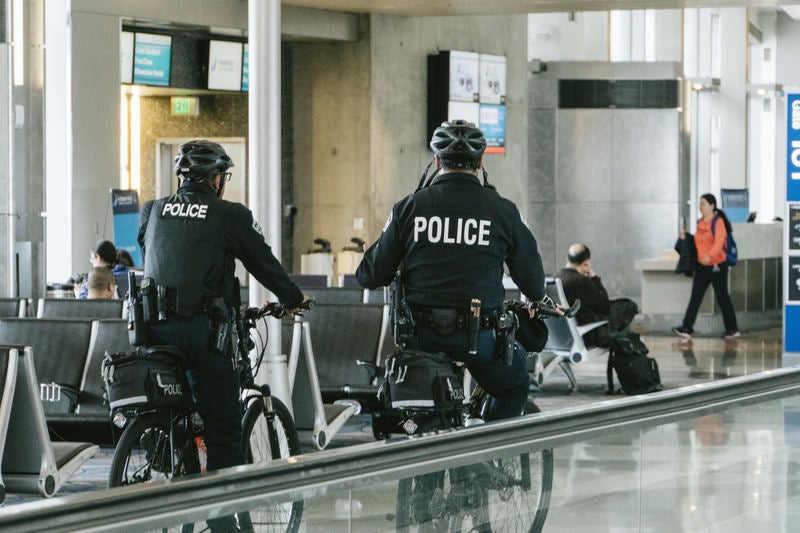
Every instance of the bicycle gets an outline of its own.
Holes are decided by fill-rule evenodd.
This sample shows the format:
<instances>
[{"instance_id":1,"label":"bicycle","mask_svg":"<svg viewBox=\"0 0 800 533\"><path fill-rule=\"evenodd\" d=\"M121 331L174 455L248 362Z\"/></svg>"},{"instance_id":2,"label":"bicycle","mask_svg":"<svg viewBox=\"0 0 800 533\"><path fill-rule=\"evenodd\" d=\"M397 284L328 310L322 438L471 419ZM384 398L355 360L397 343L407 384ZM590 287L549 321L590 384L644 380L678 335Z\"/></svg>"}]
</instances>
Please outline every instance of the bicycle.
<instances>
[{"instance_id":1,"label":"bicycle","mask_svg":"<svg viewBox=\"0 0 800 533\"><path fill-rule=\"evenodd\" d=\"M115 448L109 475L109 487L119 486L180 477L205 471L205 450L201 421L190 398L181 407L174 409L155 409L148 407L124 407L111 410L115 426L125 428ZM242 418L242 445L246 463L264 463L302 453L301 444L291 413L284 403L272 395L268 385L257 385L254 380L266 351L267 336L251 335L259 321L265 321L268 316L280 319L287 314L285 307L278 302L267 302L263 307L239 309L233 321L233 345L240 379ZM302 518L303 501L296 501L268 509L264 508L249 511L253 524L268 525L276 531L297 531ZM176 347L160 346L150 353L169 353L182 360L183 356ZM312 309L314 302L313 298L303 303L303 309ZM193 531L193 525L185 524L181 531ZM251 363L249 355L254 348L256 354ZM187 386L182 393L189 396Z\"/></svg>"},{"instance_id":2,"label":"bicycle","mask_svg":"<svg viewBox=\"0 0 800 533\"><path fill-rule=\"evenodd\" d=\"M499 458L399 480L394 521L398 531L481 531L540 532L547 517L553 474L553 449L544 449L535 453L524 453L511 457ZM373 414L373 428L376 438L387 438L393 433L416 435L432 432L457 430L484 422L492 397L477 384L468 399L453 407L403 407ZM578 300L572 307L561 311L549 302L528 303L542 317L574 316L581 305ZM534 401L529 399L523 414L540 412ZM453 364L458 374L464 379L465 373L462 365ZM518 302L507 301L504 305L504 314ZM464 391L470 387L466 379Z\"/></svg>"}]
</instances>

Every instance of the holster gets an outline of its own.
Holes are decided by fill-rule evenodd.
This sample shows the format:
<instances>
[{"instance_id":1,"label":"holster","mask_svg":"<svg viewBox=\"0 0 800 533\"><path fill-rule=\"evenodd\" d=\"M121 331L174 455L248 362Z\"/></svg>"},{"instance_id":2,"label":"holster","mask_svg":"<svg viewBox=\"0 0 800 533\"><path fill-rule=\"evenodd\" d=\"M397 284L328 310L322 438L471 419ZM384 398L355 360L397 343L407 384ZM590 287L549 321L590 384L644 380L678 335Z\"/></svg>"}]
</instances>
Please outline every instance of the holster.
<instances>
[{"instance_id":1,"label":"holster","mask_svg":"<svg viewBox=\"0 0 800 533\"><path fill-rule=\"evenodd\" d=\"M496 331L496 343L495 348L497 354L504 363L508 366L512 365L515 349L516 340L515 342L516 331L518 327L517 316L511 311L506 311L498 316Z\"/></svg>"},{"instance_id":2,"label":"holster","mask_svg":"<svg viewBox=\"0 0 800 533\"><path fill-rule=\"evenodd\" d=\"M134 346L143 346L148 344L148 327L144 319L144 314L141 295L140 291L136 284L135 272L129 270L128 275L129 286L127 307L128 315L128 323L127 327L128 331L129 343Z\"/></svg>"},{"instance_id":3,"label":"holster","mask_svg":"<svg viewBox=\"0 0 800 533\"><path fill-rule=\"evenodd\" d=\"M226 355L230 346L230 342L232 327L232 310L227 307L223 298L218 297L211 300L207 306L207 311L211 333L210 338L210 347Z\"/></svg>"}]
</instances>

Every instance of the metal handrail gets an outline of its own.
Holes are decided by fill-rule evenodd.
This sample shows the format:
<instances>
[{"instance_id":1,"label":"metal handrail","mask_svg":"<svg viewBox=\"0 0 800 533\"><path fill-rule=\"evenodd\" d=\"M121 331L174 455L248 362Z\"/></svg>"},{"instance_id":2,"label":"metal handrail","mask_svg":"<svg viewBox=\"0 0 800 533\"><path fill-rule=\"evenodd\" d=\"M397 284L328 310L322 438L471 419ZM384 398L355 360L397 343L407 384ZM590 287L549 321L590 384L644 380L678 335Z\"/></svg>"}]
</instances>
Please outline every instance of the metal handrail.
<instances>
[{"instance_id":1,"label":"metal handrail","mask_svg":"<svg viewBox=\"0 0 800 533\"><path fill-rule=\"evenodd\" d=\"M584 440L616 430L641 428L662 424L689 414L698 415L732 405L744 405L800 393L800 367L773 370L640 396L620 398L447 432L351 446L303 455L268 465L245 465L172 482L165 481L66 496L0 509L0 530L27 531L87 531L140 530L170 522L197 520L197 513L209 509L230 513L247 508L248 504L306 498L332 485L356 485L382 478L389 480L405 477L453 462L473 461L499 453L546 448Z\"/></svg>"}]
</instances>

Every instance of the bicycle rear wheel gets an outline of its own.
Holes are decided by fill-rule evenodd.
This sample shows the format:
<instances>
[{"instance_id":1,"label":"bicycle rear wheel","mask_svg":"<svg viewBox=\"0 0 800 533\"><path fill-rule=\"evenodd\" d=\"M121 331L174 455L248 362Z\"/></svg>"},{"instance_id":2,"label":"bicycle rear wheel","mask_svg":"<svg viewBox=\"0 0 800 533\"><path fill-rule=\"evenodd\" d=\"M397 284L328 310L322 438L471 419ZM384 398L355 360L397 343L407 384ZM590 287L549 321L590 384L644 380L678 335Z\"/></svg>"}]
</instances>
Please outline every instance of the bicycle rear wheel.
<instances>
[{"instance_id":1,"label":"bicycle rear wheel","mask_svg":"<svg viewBox=\"0 0 800 533\"><path fill-rule=\"evenodd\" d=\"M475 464L400 480L398 486L396 513L396 526L399 531L462 531L525 532L538 533L542 530L548 513L553 477L553 449L545 449L540 451L486 461ZM524 414L540 412L534 401L528 400ZM476 412L485 412L487 397L483 397L476 405Z\"/></svg>"},{"instance_id":2,"label":"bicycle rear wheel","mask_svg":"<svg viewBox=\"0 0 800 533\"><path fill-rule=\"evenodd\" d=\"M170 450L170 417L167 413L151 412L137 416L124 430L115 449L111 464L108 485L113 487L173 478L201 472L194 443L177 432L174 436L176 445L174 455ZM195 530L201 531L203 526L190 523L157 529L163 532L174 531L184 533L190 533Z\"/></svg>"},{"instance_id":3,"label":"bicycle rear wheel","mask_svg":"<svg viewBox=\"0 0 800 533\"><path fill-rule=\"evenodd\" d=\"M258 398L250 403L243 418L242 427L243 448L246 463L262 464L302 453L300 441L292 416L288 409L280 400L271 396L272 412L267 412L263 398ZM294 532L299 529L303 510L303 500L276 505L260 507L250 510L250 517L254 528L259 531Z\"/></svg>"},{"instance_id":4,"label":"bicycle rear wheel","mask_svg":"<svg viewBox=\"0 0 800 533\"><path fill-rule=\"evenodd\" d=\"M533 454L524 454L399 480L398 487L396 518L396 530L407 532L436 531L485 531L515 533L541 532L546 518L552 484L552 450L547 449Z\"/></svg>"}]
</instances>

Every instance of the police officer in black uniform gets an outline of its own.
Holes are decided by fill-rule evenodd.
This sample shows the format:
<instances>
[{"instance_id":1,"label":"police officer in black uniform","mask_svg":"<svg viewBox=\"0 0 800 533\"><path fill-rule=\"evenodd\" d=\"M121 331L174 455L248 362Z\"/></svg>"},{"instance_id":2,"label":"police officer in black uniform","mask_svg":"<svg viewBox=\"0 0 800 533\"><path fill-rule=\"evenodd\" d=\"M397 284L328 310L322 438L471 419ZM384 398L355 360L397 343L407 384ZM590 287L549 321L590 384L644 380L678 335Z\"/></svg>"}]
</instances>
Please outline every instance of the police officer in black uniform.
<instances>
[{"instance_id":1,"label":"police officer in black uniform","mask_svg":"<svg viewBox=\"0 0 800 533\"><path fill-rule=\"evenodd\" d=\"M486 142L484 134L473 124L461 119L443 123L435 132L430 143L438 173L429 184L395 204L378 241L368 249L356 272L359 284L370 289L391 284L402 262L402 283L415 326L414 335L406 346L430 352L444 352L453 360L464 361L471 374L494 397L488 418L495 419L517 416L523 412L527 398L529 383L524 350L518 345L508 365L495 346L497 319L505 296L502 280L505 262L512 278L528 298L537 302L544 297L545 276L536 241L514 203L501 197L494 188L479 179ZM467 329L472 299L480 300L481 328L477 335L477 353L470 354L471 335ZM455 317L455 324L446 326L447 316Z\"/></svg>"},{"instance_id":2,"label":"police officer in black uniform","mask_svg":"<svg viewBox=\"0 0 800 533\"><path fill-rule=\"evenodd\" d=\"M267 244L250 210L241 204L222 199L233 162L220 145L206 140L195 140L183 144L175 161L175 171L180 180L178 191L171 196L146 203L141 213L138 240L144 255L144 277L166 288L168 313L165 321L149 324L149 344L176 344L188 357L187 377L204 426L208 470L242 464L241 435L241 415L238 400L238 377L227 348L219 345L219 327L230 310L240 305L239 284L234 275L234 258L240 259L248 271L294 312L304 300L304 295L291 280ZM209 523L217 530L232 530L231 516Z\"/></svg>"}]
</instances>

